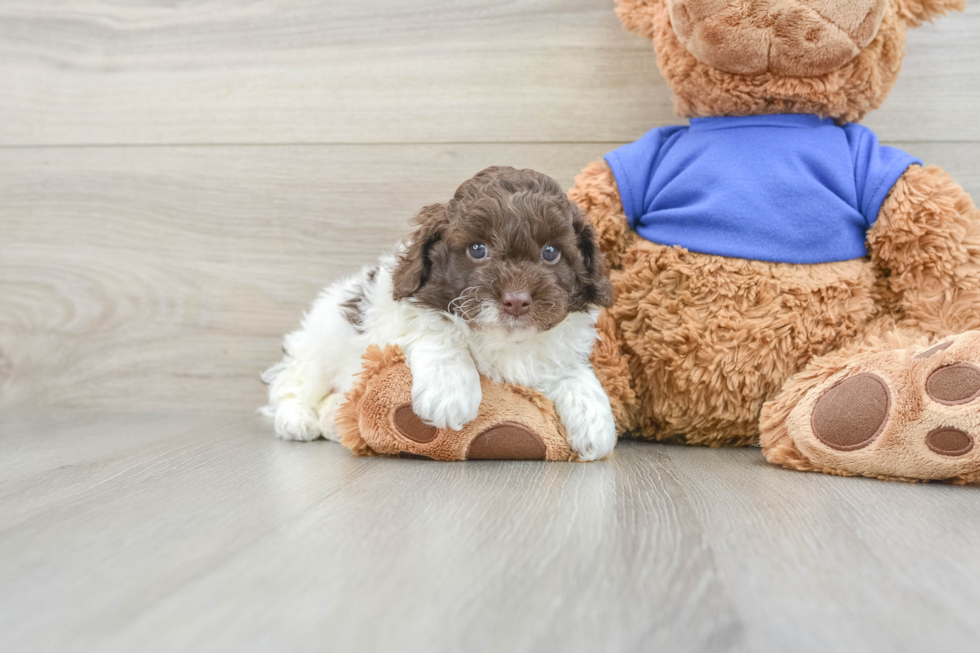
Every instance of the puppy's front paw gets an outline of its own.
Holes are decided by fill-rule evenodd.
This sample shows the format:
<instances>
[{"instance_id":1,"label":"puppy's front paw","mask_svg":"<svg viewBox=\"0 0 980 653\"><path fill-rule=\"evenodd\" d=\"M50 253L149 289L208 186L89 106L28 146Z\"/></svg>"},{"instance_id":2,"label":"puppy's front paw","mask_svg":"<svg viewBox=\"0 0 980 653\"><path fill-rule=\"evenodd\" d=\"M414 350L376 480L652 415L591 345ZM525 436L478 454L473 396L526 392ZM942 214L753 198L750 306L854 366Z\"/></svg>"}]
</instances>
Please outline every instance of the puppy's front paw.
<instances>
[{"instance_id":1,"label":"puppy's front paw","mask_svg":"<svg viewBox=\"0 0 980 653\"><path fill-rule=\"evenodd\" d=\"M596 404L590 407L582 406L582 411L575 411L564 419L569 444L582 460L587 461L599 460L609 454L613 449L616 443L616 429L611 410L607 405L604 409Z\"/></svg>"},{"instance_id":2,"label":"puppy's front paw","mask_svg":"<svg viewBox=\"0 0 980 653\"><path fill-rule=\"evenodd\" d=\"M479 375L474 367L461 366L421 373L413 371L412 396L412 407L417 416L425 423L440 429L447 428L457 431L477 417L482 398L482 393Z\"/></svg>"},{"instance_id":3,"label":"puppy's front paw","mask_svg":"<svg viewBox=\"0 0 980 653\"><path fill-rule=\"evenodd\" d=\"M608 397L591 372L588 376L583 375L577 382L571 381L562 384L550 395L565 428L569 445L583 461L591 461L601 459L610 453L616 444L616 427Z\"/></svg>"}]
</instances>

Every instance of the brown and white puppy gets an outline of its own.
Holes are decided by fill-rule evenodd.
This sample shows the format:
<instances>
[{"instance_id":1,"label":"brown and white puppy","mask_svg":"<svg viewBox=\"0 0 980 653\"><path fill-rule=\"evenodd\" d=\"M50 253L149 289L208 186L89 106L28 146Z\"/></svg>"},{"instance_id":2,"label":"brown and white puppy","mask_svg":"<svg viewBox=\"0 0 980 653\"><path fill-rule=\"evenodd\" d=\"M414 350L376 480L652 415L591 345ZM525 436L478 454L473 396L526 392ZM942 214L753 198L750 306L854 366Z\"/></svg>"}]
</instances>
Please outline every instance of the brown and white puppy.
<instances>
[{"instance_id":1,"label":"brown and white puppy","mask_svg":"<svg viewBox=\"0 0 980 653\"><path fill-rule=\"evenodd\" d=\"M613 292L595 241L595 231L552 178L530 170L492 166L461 185L450 202L425 207L416 218L417 229L395 255L383 256L379 264L324 289L298 330L285 337L285 358L262 375L270 385L268 413L274 415L277 434L290 440L336 439L334 421L336 410L361 367L361 356L369 345L398 344L413 375L412 408L423 421L439 428L459 429L477 416L482 396L478 375L534 388L551 398L566 428L571 447L585 460L602 458L614 447L616 436L609 400L589 365L599 307L610 305Z\"/></svg>"}]
</instances>

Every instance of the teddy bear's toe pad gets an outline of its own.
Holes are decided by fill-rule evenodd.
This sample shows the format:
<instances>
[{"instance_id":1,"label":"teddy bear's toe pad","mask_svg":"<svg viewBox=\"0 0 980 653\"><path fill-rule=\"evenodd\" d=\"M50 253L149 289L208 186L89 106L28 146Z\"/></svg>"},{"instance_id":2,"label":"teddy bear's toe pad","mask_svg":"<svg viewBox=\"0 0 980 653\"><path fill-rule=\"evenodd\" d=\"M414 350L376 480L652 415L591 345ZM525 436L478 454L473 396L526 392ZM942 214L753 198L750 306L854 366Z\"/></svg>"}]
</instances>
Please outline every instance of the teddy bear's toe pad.
<instances>
[{"instance_id":1,"label":"teddy bear's toe pad","mask_svg":"<svg viewBox=\"0 0 980 653\"><path fill-rule=\"evenodd\" d=\"M947 427L941 427L931 431L926 437L926 445L934 452L941 455L956 457L964 455L970 452L973 447L973 439L965 432L958 429Z\"/></svg>"},{"instance_id":2,"label":"teddy bear's toe pad","mask_svg":"<svg viewBox=\"0 0 980 653\"><path fill-rule=\"evenodd\" d=\"M412 441L419 443L428 443L433 441L437 437L438 431L435 427L426 424L415 414L410 403L406 403L396 408L394 412L393 421L396 427L401 434Z\"/></svg>"},{"instance_id":3,"label":"teddy bear's toe pad","mask_svg":"<svg viewBox=\"0 0 980 653\"><path fill-rule=\"evenodd\" d=\"M502 423L485 430L475 437L468 448L466 458L470 460L545 460L547 452L546 445L538 434L522 425L515 423Z\"/></svg>"},{"instance_id":4,"label":"teddy bear's toe pad","mask_svg":"<svg viewBox=\"0 0 980 653\"><path fill-rule=\"evenodd\" d=\"M971 364L961 362L939 368L930 374L926 382L926 390L930 398L937 402L945 405L952 406L970 402L980 394L980 369Z\"/></svg>"},{"instance_id":5,"label":"teddy bear's toe pad","mask_svg":"<svg viewBox=\"0 0 980 653\"><path fill-rule=\"evenodd\" d=\"M814 406L811 422L814 435L829 447L843 451L850 451L866 447L880 434L887 420L890 401L887 389L883 381L874 374L864 373L846 379L823 394Z\"/></svg>"},{"instance_id":6,"label":"teddy bear's toe pad","mask_svg":"<svg viewBox=\"0 0 980 653\"><path fill-rule=\"evenodd\" d=\"M845 368L810 390L791 412L785 425L799 452L821 469L849 474L908 479L958 479L973 478L980 474L980 449L974 445L980 433L980 332L974 331L956 336L930 348L888 349L869 352L848 360Z\"/></svg>"}]
</instances>

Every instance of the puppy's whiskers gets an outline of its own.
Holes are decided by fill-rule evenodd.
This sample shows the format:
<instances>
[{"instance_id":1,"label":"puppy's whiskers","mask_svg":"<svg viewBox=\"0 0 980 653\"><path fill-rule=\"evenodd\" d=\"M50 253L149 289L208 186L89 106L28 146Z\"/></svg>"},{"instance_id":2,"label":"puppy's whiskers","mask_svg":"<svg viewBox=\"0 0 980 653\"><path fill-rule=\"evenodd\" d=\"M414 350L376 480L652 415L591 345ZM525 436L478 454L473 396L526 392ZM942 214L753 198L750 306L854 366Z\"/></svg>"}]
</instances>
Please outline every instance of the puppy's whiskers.
<instances>
[{"instance_id":1,"label":"puppy's whiskers","mask_svg":"<svg viewBox=\"0 0 980 653\"><path fill-rule=\"evenodd\" d=\"M481 289L481 286L470 286L465 289L455 298L449 302L448 307L449 312L463 320L464 322L469 323L475 318L468 314L474 303L478 302L478 294Z\"/></svg>"}]
</instances>

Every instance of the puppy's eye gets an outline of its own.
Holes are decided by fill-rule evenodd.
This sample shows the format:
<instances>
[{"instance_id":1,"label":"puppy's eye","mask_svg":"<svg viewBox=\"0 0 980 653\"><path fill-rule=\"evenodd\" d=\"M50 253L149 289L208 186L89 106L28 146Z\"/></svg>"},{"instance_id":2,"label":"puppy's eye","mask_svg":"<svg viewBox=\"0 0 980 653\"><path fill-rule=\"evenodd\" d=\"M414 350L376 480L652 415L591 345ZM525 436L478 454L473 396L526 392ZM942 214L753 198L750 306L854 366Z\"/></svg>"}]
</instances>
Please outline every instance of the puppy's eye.
<instances>
[{"instance_id":1,"label":"puppy's eye","mask_svg":"<svg viewBox=\"0 0 980 653\"><path fill-rule=\"evenodd\" d=\"M488 257L488 249L486 245L482 244L471 244L467 251L469 256L474 260L482 260Z\"/></svg>"},{"instance_id":2,"label":"puppy's eye","mask_svg":"<svg viewBox=\"0 0 980 653\"><path fill-rule=\"evenodd\" d=\"M548 245L544 247L541 253L541 258L546 262L550 263L554 263L558 261L560 257L560 252L557 248L552 245Z\"/></svg>"}]
</instances>

